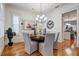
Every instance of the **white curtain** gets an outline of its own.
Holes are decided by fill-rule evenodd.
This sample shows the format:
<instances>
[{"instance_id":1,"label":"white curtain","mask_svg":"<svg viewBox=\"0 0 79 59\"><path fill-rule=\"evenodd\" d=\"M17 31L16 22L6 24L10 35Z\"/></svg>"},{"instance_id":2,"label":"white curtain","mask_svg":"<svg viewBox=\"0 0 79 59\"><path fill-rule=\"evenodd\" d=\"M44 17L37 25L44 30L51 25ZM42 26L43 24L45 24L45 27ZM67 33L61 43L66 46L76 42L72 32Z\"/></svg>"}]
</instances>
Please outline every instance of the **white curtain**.
<instances>
[{"instance_id":1,"label":"white curtain","mask_svg":"<svg viewBox=\"0 0 79 59\"><path fill-rule=\"evenodd\" d=\"M14 24L12 24L13 26L12 30L13 28L13 33L14 31L17 35L19 32L20 28L19 19L21 18L17 17L19 16L13 15L12 23Z\"/></svg>"}]
</instances>

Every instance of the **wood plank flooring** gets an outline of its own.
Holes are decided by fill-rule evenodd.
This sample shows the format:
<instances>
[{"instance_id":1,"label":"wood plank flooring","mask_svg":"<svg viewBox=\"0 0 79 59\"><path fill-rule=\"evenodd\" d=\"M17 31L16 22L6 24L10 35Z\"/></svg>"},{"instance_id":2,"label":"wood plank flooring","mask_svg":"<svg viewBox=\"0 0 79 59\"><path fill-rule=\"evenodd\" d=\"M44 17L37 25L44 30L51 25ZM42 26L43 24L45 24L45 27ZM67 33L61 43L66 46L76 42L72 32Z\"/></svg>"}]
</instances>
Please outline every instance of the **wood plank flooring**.
<instances>
[{"instance_id":1,"label":"wood plank flooring","mask_svg":"<svg viewBox=\"0 0 79 59\"><path fill-rule=\"evenodd\" d=\"M79 56L79 48L77 48L75 47L75 43L73 44L73 48L71 47L71 45L70 45L70 40L64 40L64 42L61 43L58 43L58 49L54 49L53 55L54 54L54 56L70 56L71 55L71 56ZM36 51L30 55L28 54L24 51L24 43L16 43L16 44L13 44L13 46L12 47L9 47L8 45L7 46L5 46L4 51L3 51L2 56L42 56L40 52ZM70 55L68 54L70 52L71 54ZM72 52L72 53L71 52Z\"/></svg>"}]
</instances>

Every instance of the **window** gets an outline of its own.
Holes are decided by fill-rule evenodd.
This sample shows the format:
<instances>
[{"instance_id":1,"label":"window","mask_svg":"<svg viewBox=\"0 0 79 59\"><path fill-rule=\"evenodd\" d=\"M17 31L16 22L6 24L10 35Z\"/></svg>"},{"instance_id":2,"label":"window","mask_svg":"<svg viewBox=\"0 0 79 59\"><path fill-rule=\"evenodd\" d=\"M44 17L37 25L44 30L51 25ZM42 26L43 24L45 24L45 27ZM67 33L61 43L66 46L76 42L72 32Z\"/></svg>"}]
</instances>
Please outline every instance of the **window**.
<instances>
[{"instance_id":1,"label":"window","mask_svg":"<svg viewBox=\"0 0 79 59\"><path fill-rule=\"evenodd\" d=\"M0 37L4 36L4 21L0 19Z\"/></svg>"},{"instance_id":2,"label":"window","mask_svg":"<svg viewBox=\"0 0 79 59\"><path fill-rule=\"evenodd\" d=\"M13 32L15 32L17 34L18 34L20 29L19 26L19 17L14 15L13 14L12 21L13 25L12 23L13 28L12 26Z\"/></svg>"}]
</instances>

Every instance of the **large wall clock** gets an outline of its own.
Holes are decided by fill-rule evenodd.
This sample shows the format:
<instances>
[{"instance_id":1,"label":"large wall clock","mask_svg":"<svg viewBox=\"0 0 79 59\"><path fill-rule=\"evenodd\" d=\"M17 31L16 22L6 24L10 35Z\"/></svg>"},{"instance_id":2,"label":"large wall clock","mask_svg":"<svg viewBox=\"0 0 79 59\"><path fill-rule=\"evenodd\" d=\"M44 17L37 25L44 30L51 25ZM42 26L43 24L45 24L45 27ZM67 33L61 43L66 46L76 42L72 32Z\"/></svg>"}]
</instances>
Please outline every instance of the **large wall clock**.
<instances>
[{"instance_id":1,"label":"large wall clock","mask_svg":"<svg viewBox=\"0 0 79 59\"><path fill-rule=\"evenodd\" d=\"M52 29L54 26L54 22L51 20L50 19L47 23L47 27L48 29Z\"/></svg>"}]
</instances>

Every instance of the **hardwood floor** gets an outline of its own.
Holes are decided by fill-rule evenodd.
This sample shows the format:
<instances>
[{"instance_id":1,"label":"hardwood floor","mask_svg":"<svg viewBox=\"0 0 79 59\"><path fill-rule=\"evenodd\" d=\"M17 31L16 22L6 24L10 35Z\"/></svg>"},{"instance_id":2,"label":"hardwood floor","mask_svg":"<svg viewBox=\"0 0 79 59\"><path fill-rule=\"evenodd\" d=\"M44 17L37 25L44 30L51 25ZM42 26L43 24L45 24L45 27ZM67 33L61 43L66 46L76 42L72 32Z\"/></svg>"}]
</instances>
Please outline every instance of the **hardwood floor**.
<instances>
[{"instance_id":1,"label":"hardwood floor","mask_svg":"<svg viewBox=\"0 0 79 59\"><path fill-rule=\"evenodd\" d=\"M71 56L69 55L75 56L79 56L79 48L76 48L75 46L75 42L72 46L71 48L71 45L69 43L71 42L68 40L64 40L64 42L60 43L58 43L58 49L54 49L54 53L53 51L55 57L56 56ZM24 48L24 43L16 43L15 45L14 43L12 47L7 46L6 45L2 54L2 56L42 56L40 53L41 52L36 51L30 55L27 55L29 54L25 53Z\"/></svg>"},{"instance_id":2,"label":"hardwood floor","mask_svg":"<svg viewBox=\"0 0 79 59\"><path fill-rule=\"evenodd\" d=\"M14 43L12 47L7 46L9 45L5 46L4 50L2 54L2 56L31 56L25 52L24 49L24 43L16 43L15 45ZM41 56L41 54L37 51L35 51L35 52L30 55L32 56Z\"/></svg>"}]
</instances>

